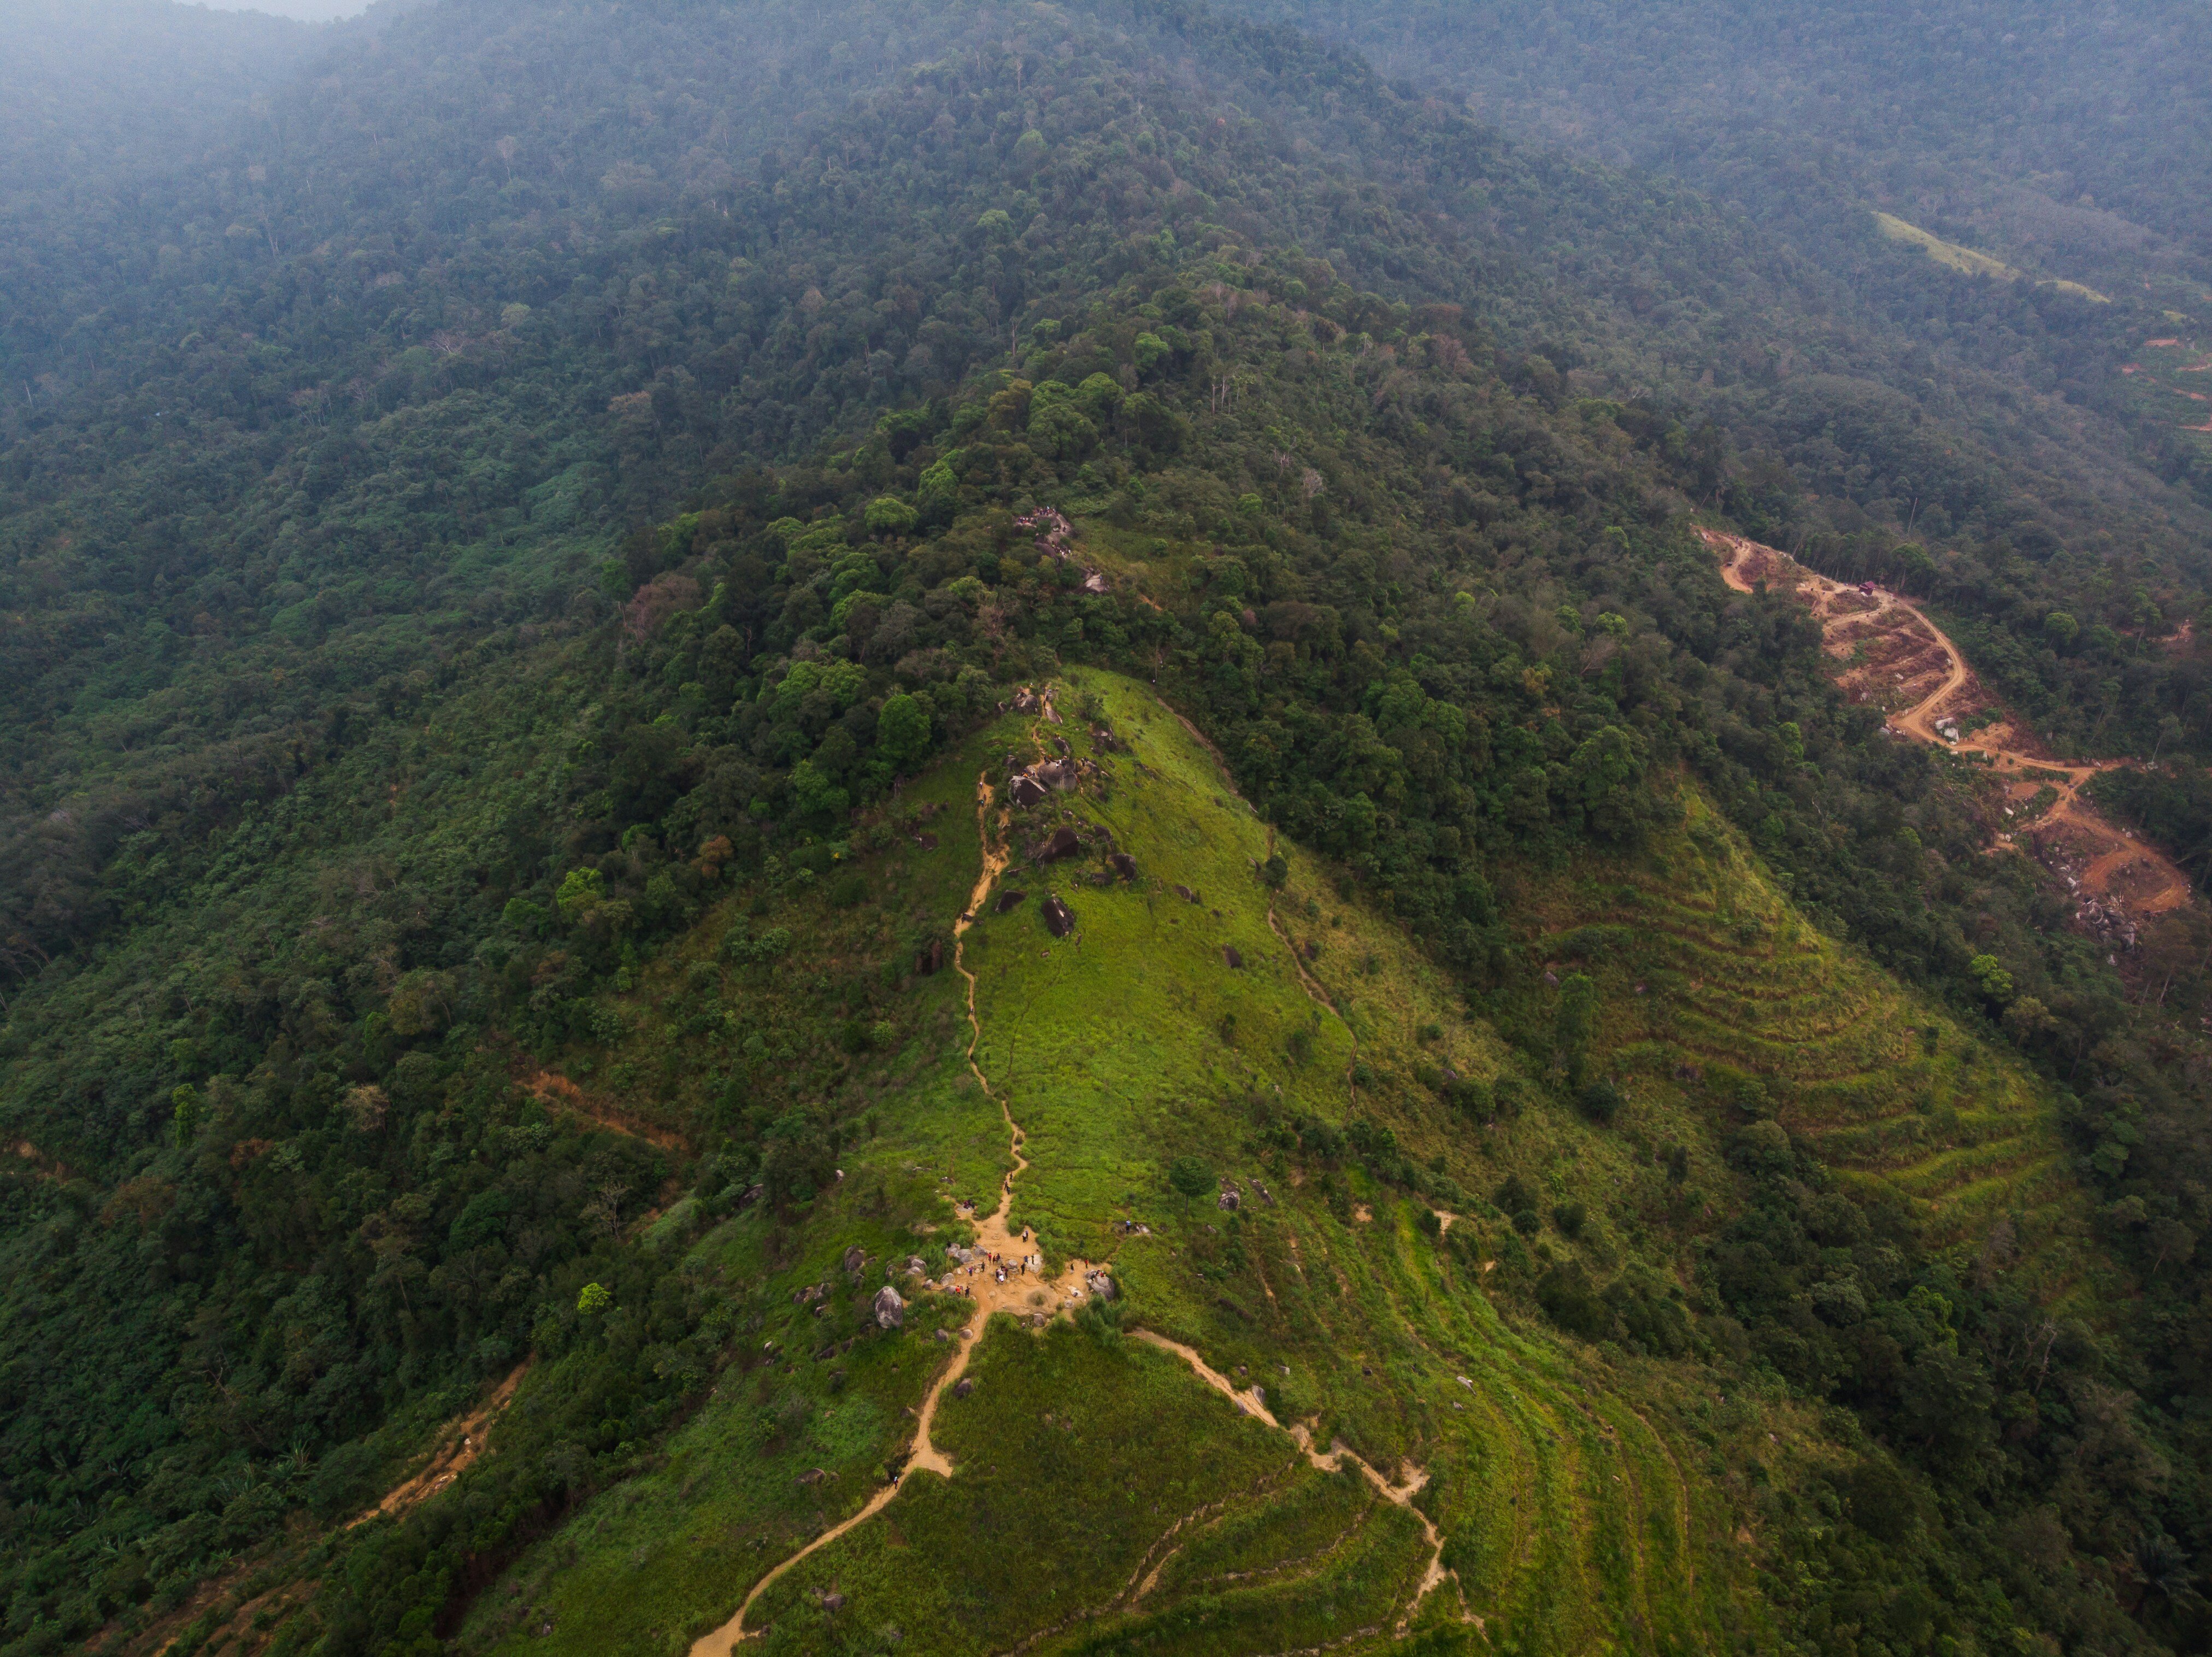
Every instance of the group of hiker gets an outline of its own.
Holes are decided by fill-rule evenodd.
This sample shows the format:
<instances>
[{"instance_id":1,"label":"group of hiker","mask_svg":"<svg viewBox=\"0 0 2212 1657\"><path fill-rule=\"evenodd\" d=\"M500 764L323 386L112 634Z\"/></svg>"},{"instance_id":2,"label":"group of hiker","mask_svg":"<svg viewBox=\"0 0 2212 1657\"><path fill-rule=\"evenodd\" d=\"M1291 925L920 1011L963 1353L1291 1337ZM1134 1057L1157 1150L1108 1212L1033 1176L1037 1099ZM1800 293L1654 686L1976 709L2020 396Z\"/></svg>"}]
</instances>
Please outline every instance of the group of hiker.
<instances>
[{"instance_id":1,"label":"group of hiker","mask_svg":"<svg viewBox=\"0 0 2212 1657\"><path fill-rule=\"evenodd\" d=\"M1042 1272L1042 1253L1024 1253L1018 1257L1006 1257L992 1251L978 1251L976 1255L963 1260L958 1276L962 1278L972 1278L981 1272L990 1270L997 1282L1004 1284L1012 1277ZM972 1296L972 1288L966 1282L955 1282L951 1286L954 1292ZM1025 1228L1023 1235L1024 1241L1030 1240L1030 1234Z\"/></svg>"}]
</instances>

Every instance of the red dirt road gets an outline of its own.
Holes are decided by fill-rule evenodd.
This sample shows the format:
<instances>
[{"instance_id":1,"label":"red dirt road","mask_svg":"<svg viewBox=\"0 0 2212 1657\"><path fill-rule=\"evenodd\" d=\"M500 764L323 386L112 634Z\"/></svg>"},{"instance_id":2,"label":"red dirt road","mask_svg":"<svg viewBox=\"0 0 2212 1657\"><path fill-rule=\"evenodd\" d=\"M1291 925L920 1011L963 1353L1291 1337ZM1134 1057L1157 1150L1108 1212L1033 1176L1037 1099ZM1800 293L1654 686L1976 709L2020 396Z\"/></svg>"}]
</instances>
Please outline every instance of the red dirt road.
<instances>
[{"instance_id":1,"label":"red dirt road","mask_svg":"<svg viewBox=\"0 0 2212 1657\"><path fill-rule=\"evenodd\" d=\"M2094 777L2133 761L2069 763L2052 758L2033 732L2011 718L1981 687L1957 647L1916 605L1885 589L1873 594L1814 574L1776 549L1709 528L1698 533L1720 557L1722 578L1734 590L1748 593L1759 585L1791 593L1820 618L1838 681L1852 700L1881 706L1892 732L1932 746L1987 756L2003 789L2008 816L2026 808L2046 786L2057 797L2031 824L1996 836L2000 845L2028 844L2081 899L2085 920L2117 923L2130 943L2140 923L2189 904L2192 889L2185 874L2165 855L2112 824L2079 795ZM1984 712L1998 716L1972 734L1959 729L1959 722Z\"/></svg>"}]
</instances>

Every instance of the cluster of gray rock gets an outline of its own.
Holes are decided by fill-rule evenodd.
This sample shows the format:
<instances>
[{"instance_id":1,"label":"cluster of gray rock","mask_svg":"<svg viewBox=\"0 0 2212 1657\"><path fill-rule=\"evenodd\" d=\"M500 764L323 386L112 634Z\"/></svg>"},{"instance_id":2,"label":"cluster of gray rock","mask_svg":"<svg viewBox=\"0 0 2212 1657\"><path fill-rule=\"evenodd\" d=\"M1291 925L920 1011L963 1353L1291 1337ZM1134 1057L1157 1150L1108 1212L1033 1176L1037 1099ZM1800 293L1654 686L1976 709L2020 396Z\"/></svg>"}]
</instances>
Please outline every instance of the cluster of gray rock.
<instances>
[{"instance_id":1,"label":"cluster of gray rock","mask_svg":"<svg viewBox=\"0 0 2212 1657\"><path fill-rule=\"evenodd\" d=\"M1044 801L1052 793L1073 790L1083 779L1097 772L1094 762L1063 754L1022 766L1015 756L1009 758L1008 798L1013 806L1026 808Z\"/></svg>"},{"instance_id":2,"label":"cluster of gray rock","mask_svg":"<svg viewBox=\"0 0 2212 1657\"><path fill-rule=\"evenodd\" d=\"M1033 545L1039 552L1060 563L1066 563L1073 553L1073 527L1058 509L1042 507L1017 520L1017 527L1036 532ZM1110 584L1101 571L1085 566L1083 591L1101 595L1110 589Z\"/></svg>"},{"instance_id":3,"label":"cluster of gray rock","mask_svg":"<svg viewBox=\"0 0 2212 1657\"><path fill-rule=\"evenodd\" d=\"M1237 1180L1224 1174L1220 1179L1220 1191L1217 1199L1217 1209L1227 1212L1237 1212L1243 1205L1243 1192ZM1261 1182L1255 1179L1250 1182L1253 1192L1264 1203L1273 1207L1276 1201Z\"/></svg>"}]
</instances>

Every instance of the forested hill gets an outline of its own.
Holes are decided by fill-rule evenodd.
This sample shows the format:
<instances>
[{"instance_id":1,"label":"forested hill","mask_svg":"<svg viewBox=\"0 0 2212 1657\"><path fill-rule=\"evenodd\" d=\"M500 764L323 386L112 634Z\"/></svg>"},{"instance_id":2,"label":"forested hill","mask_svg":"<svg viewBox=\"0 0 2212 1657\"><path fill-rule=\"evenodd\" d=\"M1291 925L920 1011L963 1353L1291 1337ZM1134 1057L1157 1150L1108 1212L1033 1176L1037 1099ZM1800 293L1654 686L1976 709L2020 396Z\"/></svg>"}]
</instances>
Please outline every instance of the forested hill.
<instances>
[{"instance_id":1,"label":"forested hill","mask_svg":"<svg viewBox=\"0 0 2212 1657\"><path fill-rule=\"evenodd\" d=\"M1237 0L1231 10L1297 25L1361 49L1384 73L1461 93L1478 112L1516 132L1604 158L1679 173L1708 191L1805 224L1852 200L1870 201L2092 283L2127 276L2198 295L2212 268L2212 233L2191 204L2204 196L2212 130L2201 17L2187 3L2030 5L2017 0L1972 0L1937 9L1882 3L1820 7L1747 5L1734 0L1678 0L1636 7L1590 0L1565 7L1507 4L1470 15L1427 0L1356 6L1317 0Z\"/></svg>"},{"instance_id":2,"label":"forested hill","mask_svg":"<svg viewBox=\"0 0 2212 1657\"><path fill-rule=\"evenodd\" d=\"M1336 48L1181 5L531 6L453 0L337 35L182 159L156 142L81 203L29 180L9 210L9 362L31 386L0 413L0 1588L8 1651L678 1651L757 1601L775 1651L1165 1650L2179 1651L2205 1644L2206 924L2183 909L2125 949L2075 930L2064 887L2027 858L1989 855L2002 808L1979 777L1838 693L1816 626L1782 594L1730 593L1697 528L1725 522L1972 606L2014 674L2116 745L2212 738L2196 651L2160 642L2202 601L2203 512L2014 360L2110 362L2124 344L2107 307L2027 283L1975 291L1945 355L1744 215L1673 184L1524 148ZM1047 1274L964 1339L979 1237ZM1034 1593L941 1569L962 1551L1024 1558ZM956 1349L983 1393L933 1391Z\"/></svg>"},{"instance_id":3,"label":"forested hill","mask_svg":"<svg viewBox=\"0 0 2212 1657\"><path fill-rule=\"evenodd\" d=\"M329 705L424 666L441 635L559 614L599 539L743 456L793 453L892 404L942 394L1047 295L1114 278L1136 236L1199 242L1207 224L1298 242L1371 291L1462 304L1540 400L1650 394L1698 440L1703 494L1725 490L1753 530L1888 569L1905 520L1941 550L1935 569L2008 621L2061 606L2114 644L2020 660L2054 733L2110 715L2106 740L2151 749L2165 712L2202 725L2192 666L2126 637L2196 608L2201 515L2124 462L2121 438L1994 366L2051 350L2103 362L2118 351L2096 307L2039 289L1977 299L1976 354L1941 359L1737 216L1674 189L1519 150L1455 113L1397 96L1356 59L1177 10L1106 10L1107 40L1075 15L914 8L635 10L447 4L352 41L240 119L217 149L181 159L157 144L129 180L70 211L64 236L26 207L7 241L11 292L5 468L10 726L4 799L9 949L47 955L116 911L109 868L127 833L191 843L241 801L267 795L321 740ZM1151 154L1097 140L1092 95L1048 78L1078 46L1179 117L1174 145ZM918 60L945 76L982 50L1017 75L1009 107L877 83ZM2142 692L2105 698L2117 653Z\"/></svg>"},{"instance_id":4,"label":"forested hill","mask_svg":"<svg viewBox=\"0 0 2212 1657\"><path fill-rule=\"evenodd\" d=\"M82 215L110 189L143 184L149 174L171 174L203 160L210 146L228 145L238 121L259 101L289 84L294 72L341 39L365 35L407 7L408 0L380 0L341 29L319 28L259 12L222 11L149 0L105 0L98 5L73 5L60 0L15 0L0 17L0 137L6 159L0 169L0 200L10 214L45 205L62 211L42 222L48 232L77 245L86 223Z\"/></svg>"},{"instance_id":5,"label":"forested hill","mask_svg":"<svg viewBox=\"0 0 2212 1657\"><path fill-rule=\"evenodd\" d=\"M2212 46L2192 5L1948 3L1750 6L1727 0L1460 8L1419 0L1353 6L1318 0L1231 0L1237 14L1297 26L1364 52L1404 91L1449 98L1526 140L1648 169L1747 216L1761 232L1753 259L1816 267L1833 283L1841 330L1863 332L1878 317L1906 346L1887 381L1929 412L1958 409L1939 387L1963 369L1976 381L1965 402L2022 411L2024 395L2061 399L2069 411L2045 431L2085 462L2081 478L2139 466L2212 501L2212 436L2191 371L2212 347L2212 244L2202 211L2212 145ZM1825 494L1847 495L1902 544L1923 545L1942 568L1922 587L1977 626L1982 669L2073 753L2090 737L2150 755L2157 713L2182 718L2199 753L2207 747L2196 683L2165 686L2158 637L2200 606L2202 563L2160 554L2124 573L2097 534L2101 511L1975 532L1928 454L1855 474L1864 450L1844 434L1876 412L1844 416L1834 387L1821 387L1812 409L1762 408L1759 398L1717 398L1712 412L1747 450L1790 433L1782 452L1799 477ZM2113 645L2086 652L2039 636L2052 612L2081 624L2082 607L2100 610ZM1830 575L1905 574L1898 564L1820 553L1820 527L1777 526L1774 539L1806 541ZM1767 317L1756 344L1786 373L1800 332ZM2212 825L2193 806L2182 813L2191 845ZM2073 306L2057 296L2069 281L2104 297Z\"/></svg>"}]
</instances>

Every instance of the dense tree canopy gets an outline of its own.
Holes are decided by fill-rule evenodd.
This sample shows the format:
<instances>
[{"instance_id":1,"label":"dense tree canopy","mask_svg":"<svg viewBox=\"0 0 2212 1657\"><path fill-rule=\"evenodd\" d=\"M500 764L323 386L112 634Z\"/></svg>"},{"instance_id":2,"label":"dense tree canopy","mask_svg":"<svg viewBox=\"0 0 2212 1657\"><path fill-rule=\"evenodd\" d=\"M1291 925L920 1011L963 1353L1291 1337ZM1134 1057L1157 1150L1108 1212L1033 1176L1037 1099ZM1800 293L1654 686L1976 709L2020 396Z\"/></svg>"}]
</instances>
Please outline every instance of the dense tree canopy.
<instances>
[{"instance_id":1,"label":"dense tree canopy","mask_svg":"<svg viewBox=\"0 0 2212 1657\"><path fill-rule=\"evenodd\" d=\"M1527 1299L1555 1325L1832 1406L1891 1451L1844 1477L1773 1594L1811 1650L1985 1648L2030 1623L2087 1650L2201 1647L2206 1189L2200 1039L2157 1011L2203 1000L2202 937L2152 939L2164 990L2118 975L2018 861L1983 858L1985 806L1970 780L1840 699L1801 610L1723 588L1692 522L1701 513L1929 597L1985 673L2063 747L2212 752L2212 686L2169 632L2203 604L2205 509L2095 388L2142 334L2141 308L1897 265L1867 280L1838 228L1791 245L1753 189L1718 206L1681 183L1527 149L1338 50L1152 0L1048 14L986 4L644 8L457 1L301 44L249 29L251 98L196 97L190 149L160 121L88 172L33 145L7 182L0 429L0 1130L30 1148L0 1180L0 1518L9 1649L58 1651L137 1606L162 1611L294 1514L354 1513L422 1420L531 1353L568 1365L563 1406L470 1496L332 1556L322 1624L329 1653L429 1648L511 1546L636 1458L697 1396L744 1307L706 1292L635 1229L673 1178L699 1202L800 1215L867 1120L839 1088L848 1059L898 1028L902 970L933 939L887 923L796 1016L738 1030L703 990L660 1010L719 1055L715 1108L658 1140L548 1117L524 1084L553 1053L613 1047L625 992L732 886L866 901L844 860L888 844L899 789L1027 682L1086 662L1151 679L1201 726L1259 813L1405 927L1568 1108L1609 1123L1621 1094L1589 1064L1595 990L1571 968L1544 1018L1513 923L1516 888L1578 858L1638 856L1691 789L1717 801L1808 914L2024 1057L2058 1099L2108 1255L2142 1290L2106 1327L2058 1318L1858 1204L1747 1087L1729 1155L1753 1196L1712 1239L1694 1307L1647 1270L1529 1271ZM1281 1127L1292 1146L1428 1196L1434 1184L1368 1121ZM2114 785L2179 850L2212 834L2212 795L2164 772ZM713 966L763 986L793 944L763 903L724 933ZM1501 1187L1494 1206L1524 1232L1581 1229L1572 1205ZM1441 1098L1509 1120L1526 1088L1438 1080ZM1364 24L1479 40L1401 5Z\"/></svg>"}]
</instances>

